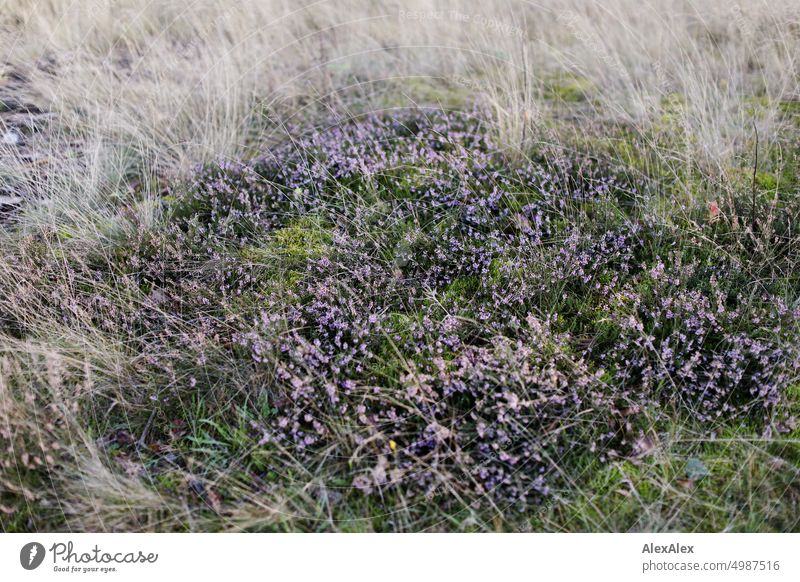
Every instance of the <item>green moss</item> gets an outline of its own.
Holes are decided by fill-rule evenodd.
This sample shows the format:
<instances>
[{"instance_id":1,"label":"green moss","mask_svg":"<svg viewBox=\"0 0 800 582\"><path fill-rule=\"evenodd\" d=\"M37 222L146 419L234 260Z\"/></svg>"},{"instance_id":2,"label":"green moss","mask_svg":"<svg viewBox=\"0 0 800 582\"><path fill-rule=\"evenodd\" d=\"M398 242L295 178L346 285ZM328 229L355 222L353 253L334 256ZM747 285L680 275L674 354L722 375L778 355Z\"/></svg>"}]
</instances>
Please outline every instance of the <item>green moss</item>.
<instances>
[{"instance_id":1,"label":"green moss","mask_svg":"<svg viewBox=\"0 0 800 582\"><path fill-rule=\"evenodd\" d=\"M587 101L594 85L586 78L573 75L560 75L545 81L544 88L544 98L565 103L575 103Z\"/></svg>"},{"instance_id":2,"label":"green moss","mask_svg":"<svg viewBox=\"0 0 800 582\"><path fill-rule=\"evenodd\" d=\"M779 105L779 109L782 115L792 123L796 127L800 127L800 100L792 100L790 101L782 101Z\"/></svg>"},{"instance_id":3,"label":"green moss","mask_svg":"<svg viewBox=\"0 0 800 582\"><path fill-rule=\"evenodd\" d=\"M445 297L453 302L458 303L469 301L477 292L480 286L480 279L476 276L467 276L458 278L448 285L445 291Z\"/></svg>"},{"instance_id":4,"label":"green moss","mask_svg":"<svg viewBox=\"0 0 800 582\"><path fill-rule=\"evenodd\" d=\"M773 174L765 172L757 172L756 177L756 181L759 186L767 190L777 190L778 184L778 178Z\"/></svg>"},{"instance_id":5,"label":"green moss","mask_svg":"<svg viewBox=\"0 0 800 582\"><path fill-rule=\"evenodd\" d=\"M288 225L269 234L266 239L243 247L236 251L239 259L253 266L261 283L261 291L266 287L281 289L295 289L303 277L304 267L308 261L319 258L331 252L332 236L329 227L322 218L315 216L307 216L294 221ZM247 295L239 301L246 308Z\"/></svg>"},{"instance_id":6,"label":"green moss","mask_svg":"<svg viewBox=\"0 0 800 582\"><path fill-rule=\"evenodd\" d=\"M332 240L330 232L321 218L316 216L306 216L285 227L274 232L268 244L270 250L282 260L287 268L301 266L310 259L319 258L325 254Z\"/></svg>"},{"instance_id":7,"label":"green moss","mask_svg":"<svg viewBox=\"0 0 800 582\"><path fill-rule=\"evenodd\" d=\"M442 106L449 109L460 109L465 107L474 91L469 82L447 82L441 78L428 76L403 77L401 85L389 84L382 100L383 105L389 107L404 107L420 105L431 105Z\"/></svg>"}]
</instances>

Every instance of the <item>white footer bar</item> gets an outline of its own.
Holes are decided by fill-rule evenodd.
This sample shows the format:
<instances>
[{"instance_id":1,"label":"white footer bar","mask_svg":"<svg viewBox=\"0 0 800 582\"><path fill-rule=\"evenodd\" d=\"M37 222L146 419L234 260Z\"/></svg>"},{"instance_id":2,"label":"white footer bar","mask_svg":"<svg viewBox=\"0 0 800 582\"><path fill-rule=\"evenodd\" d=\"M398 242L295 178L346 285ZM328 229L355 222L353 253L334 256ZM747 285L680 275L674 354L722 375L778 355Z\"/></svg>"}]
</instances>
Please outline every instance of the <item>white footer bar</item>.
<instances>
[{"instance_id":1,"label":"white footer bar","mask_svg":"<svg viewBox=\"0 0 800 582\"><path fill-rule=\"evenodd\" d=\"M389 581L510 580L543 581L556 580L690 580L695 581L752 580L800 580L800 534L370 534L0 534L0 580L101 580L118 581L150 579L199 581L206 580L306 580Z\"/></svg>"}]
</instances>

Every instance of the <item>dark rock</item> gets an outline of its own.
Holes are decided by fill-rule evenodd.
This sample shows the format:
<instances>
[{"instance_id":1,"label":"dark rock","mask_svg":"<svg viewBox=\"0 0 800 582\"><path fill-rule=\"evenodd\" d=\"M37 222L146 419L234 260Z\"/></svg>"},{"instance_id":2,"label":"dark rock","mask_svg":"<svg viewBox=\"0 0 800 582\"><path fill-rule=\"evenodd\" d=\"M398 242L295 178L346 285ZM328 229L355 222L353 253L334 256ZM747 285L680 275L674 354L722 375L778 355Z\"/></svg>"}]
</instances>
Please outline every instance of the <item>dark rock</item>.
<instances>
[{"instance_id":1,"label":"dark rock","mask_svg":"<svg viewBox=\"0 0 800 582\"><path fill-rule=\"evenodd\" d=\"M13 97L0 97L0 113L18 113L41 114L43 110L32 104L23 102Z\"/></svg>"}]
</instances>

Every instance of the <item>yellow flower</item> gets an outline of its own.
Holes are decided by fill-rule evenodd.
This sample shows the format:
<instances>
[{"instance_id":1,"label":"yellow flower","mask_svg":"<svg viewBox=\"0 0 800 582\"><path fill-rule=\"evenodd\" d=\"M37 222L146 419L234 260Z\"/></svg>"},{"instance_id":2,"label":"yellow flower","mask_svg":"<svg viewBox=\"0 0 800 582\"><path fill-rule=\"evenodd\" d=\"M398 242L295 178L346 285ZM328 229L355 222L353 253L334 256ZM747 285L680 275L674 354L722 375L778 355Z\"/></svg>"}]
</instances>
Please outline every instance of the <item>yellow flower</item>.
<instances>
[{"instance_id":1,"label":"yellow flower","mask_svg":"<svg viewBox=\"0 0 800 582\"><path fill-rule=\"evenodd\" d=\"M395 451L397 447L397 443L393 440L389 440L389 445L390 449L394 452Z\"/></svg>"}]
</instances>

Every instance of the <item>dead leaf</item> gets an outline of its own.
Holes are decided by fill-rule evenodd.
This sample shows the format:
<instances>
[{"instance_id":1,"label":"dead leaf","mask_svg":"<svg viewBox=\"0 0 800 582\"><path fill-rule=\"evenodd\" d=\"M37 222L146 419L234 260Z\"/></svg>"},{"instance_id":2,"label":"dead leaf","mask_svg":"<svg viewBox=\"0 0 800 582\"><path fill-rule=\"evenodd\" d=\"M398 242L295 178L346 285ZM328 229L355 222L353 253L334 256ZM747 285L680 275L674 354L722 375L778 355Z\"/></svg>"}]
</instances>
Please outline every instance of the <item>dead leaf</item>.
<instances>
[{"instance_id":1,"label":"dead leaf","mask_svg":"<svg viewBox=\"0 0 800 582\"><path fill-rule=\"evenodd\" d=\"M209 488L207 491L207 497L208 501L215 513L220 514L222 509L222 499L220 494L214 490Z\"/></svg>"},{"instance_id":2,"label":"dead leaf","mask_svg":"<svg viewBox=\"0 0 800 582\"><path fill-rule=\"evenodd\" d=\"M644 436L646 437L641 437L634 442L633 449L634 456L639 457L646 456L654 451L655 447L654 441L650 437Z\"/></svg>"},{"instance_id":3,"label":"dead leaf","mask_svg":"<svg viewBox=\"0 0 800 582\"><path fill-rule=\"evenodd\" d=\"M719 219L720 215L720 209L718 205L715 201L711 201L708 205L708 209L709 213L708 222L713 223Z\"/></svg>"}]
</instances>

